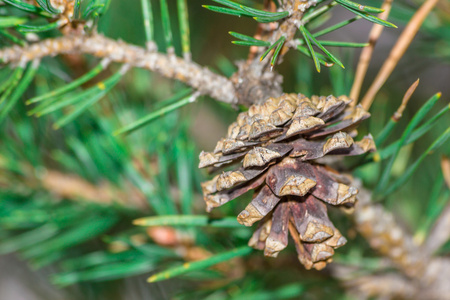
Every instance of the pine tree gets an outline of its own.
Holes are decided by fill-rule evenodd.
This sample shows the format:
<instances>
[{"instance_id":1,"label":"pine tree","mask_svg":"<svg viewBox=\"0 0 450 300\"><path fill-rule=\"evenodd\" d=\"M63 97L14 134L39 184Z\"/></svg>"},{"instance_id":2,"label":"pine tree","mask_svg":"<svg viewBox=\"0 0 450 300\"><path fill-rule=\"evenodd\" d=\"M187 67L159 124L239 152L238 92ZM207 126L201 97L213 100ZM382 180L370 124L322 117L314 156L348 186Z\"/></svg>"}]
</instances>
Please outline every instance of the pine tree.
<instances>
[{"instance_id":1,"label":"pine tree","mask_svg":"<svg viewBox=\"0 0 450 300\"><path fill-rule=\"evenodd\" d=\"M432 0L410 4L385 0L380 8L345 0L323 1L275 0L253 1L211 0L199 1L173 0L110 1L106 0L0 0L0 124L0 254L14 253L35 269L43 269L52 286L59 287L64 298L237 299L298 299L303 296L313 298L447 299L449 294L450 177L448 105L437 92L414 82L407 90L389 77L393 71L408 67L409 79L422 76L416 56L426 57L432 64L449 66L450 7L442 1ZM382 58L375 47L382 32L399 35L389 54ZM371 59L383 61L372 83L366 86ZM368 39L355 42L349 27L360 25ZM234 45L225 46L227 29ZM329 16L346 16L343 22ZM426 102L421 96L434 93Z\"/></svg>"}]
</instances>

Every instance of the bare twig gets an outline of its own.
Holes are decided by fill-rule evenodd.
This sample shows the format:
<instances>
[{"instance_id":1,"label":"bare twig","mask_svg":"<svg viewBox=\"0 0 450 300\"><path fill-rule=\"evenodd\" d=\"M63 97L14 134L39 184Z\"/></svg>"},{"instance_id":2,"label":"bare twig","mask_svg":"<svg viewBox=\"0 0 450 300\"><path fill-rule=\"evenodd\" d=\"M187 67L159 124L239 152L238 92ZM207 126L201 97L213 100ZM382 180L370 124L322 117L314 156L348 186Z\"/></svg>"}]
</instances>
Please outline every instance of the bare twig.
<instances>
[{"instance_id":1,"label":"bare twig","mask_svg":"<svg viewBox=\"0 0 450 300\"><path fill-rule=\"evenodd\" d=\"M413 16L402 33L391 51L389 56L381 68L374 81L361 101L362 107L368 111L376 95L390 75L407 49L421 26L425 19L439 0L426 0Z\"/></svg>"},{"instance_id":2,"label":"bare twig","mask_svg":"<svg viewBox=\"0 0 450 300\"><path fill-rule=\"evenodd\" d=\"M48 56L55 56L61 54L73 53L88 54L98 57L107 58L115 62L128 64L134 67L144 68L158 73L166 77L179 80L197 89L200 93L208 95L220 101L233 104L238 102L232 82L223 76L218 75L203 67L193 62L184 60L173 55L169 55L148 51L143 48L107 38L100 34L95 34L90 36L81 34L71 34L65 36L53 39L47 39L25 47L20 47L16 46L0 50L0 55L4 63L16 63L22 61L27 61Z\"/></svg>"},{"instance_id":3,"label":"bare twig","mask_svg":"<svg viewBox=\"0 0 450 300\"><path fill-rule=\"evenodd\" d=\"M355 100L349 104L353 106L357 103L360 92L367 70L371 60L375 45L379 38L384 28L384 26L378 24L374 24L371 31L369 35L369 45L362 50L359 60L357 68L353 85L350 94L350 99ZM390 12L393 0L385 0L382 6L383 12L378 15L379 19L387 20Z\"/></svg>"},{"instance_id":4,"label":"bare twig","mask_svg":"<svg viewBox=\"0 0 450 300\"><path fill-rule=\"evenodd\" d=\"M392 118L395 122L398 122L402 116L403 112L405 109L412 95L416 89L418 85L420 80L418 78L410 87L405 94L402 100L402 103L393 115Z\"/></svg>"}]
</instances>

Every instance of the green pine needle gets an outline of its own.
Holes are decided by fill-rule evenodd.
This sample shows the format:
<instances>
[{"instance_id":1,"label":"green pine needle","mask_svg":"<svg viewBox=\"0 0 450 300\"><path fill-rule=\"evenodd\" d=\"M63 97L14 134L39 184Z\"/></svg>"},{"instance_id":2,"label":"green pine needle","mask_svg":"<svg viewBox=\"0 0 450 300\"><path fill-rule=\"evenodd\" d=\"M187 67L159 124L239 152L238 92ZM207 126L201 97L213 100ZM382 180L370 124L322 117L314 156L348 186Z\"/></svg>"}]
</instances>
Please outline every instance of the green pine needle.
<instances>
[{"instance_id":1,"label":"green pine needle","mask_svg":"<svg viewBox=\"0 0 450 300\"><path fill-rule=\"evenodd\" d=\"M443 197L444 201L439 201L440 196L442 188L444 185L444 177L441 171L436 179L435 179L428 198L428 202L423 222L419 222L419 227L414 235L414 240L423 243L429 232L433 224L439 216L448 201L450 201L450 197Z\"/></svg>"},{"instance_id":2,"label":"green pine needle","mask_svg":"<svg viewBox=\"0 0 450 300\"><path fill-rule=\"evenodd\" d=\"M384 10L380 8L373 7L367 6L362 5L348 0L334 0L340 4L340 5L345 6L362 11L370 13L379 13L384 12Z\"/></svg>"},{"instance_id":3,"label":"green pine needle","mask_svg":"<svg viewBox=\"0 0 450 300\"><path fill-rule=\"evenodd\" d=\"M215 255L206 259L197 261L184 263L183 265L169 269L151 276L148 280L148 282L156 282L168 279L188 273L193 271L202 270L210 267L214 265L234 258L243 256L247 255L251 253L253 249L248 246L244 246L230 251Z\"/></svg>"},{"instance_id":4,"label":"green pine needle","mask_svg":"<svg viewBox=\"0 0 450 300\"><path fill-rule=\"evenodd\" d=\"M397 26L392 23L389 22L381 19L368 13L364 12L358 10L345 5L342 5L342 7L359 16L369 21L386 27L397 28Z\"/></svg>"},{"instance_id":5,"label":"green pine needle","mask_svg":"<svg viewBox=\"0 0 450 300\"><path fill-rule=\"evenodd\" d=\"M426 150L402 175L402 176L397 179L392 185L385 189L381 196L384 197L393 193L399 188L404 185L404 184L414 173L417 169L420 164L425 158L427 156L434 151L443 144L450 138L450 128L449 128L439 136Z\"/></svg>"},{"instance_id":6,"label":"green pine needle","mask_svg":"<svg viewBox=\"0 0 450 300\"><path fill-rule=\"evenodd\" d=\"M256 46L260 47L265 46L270 46L270 42L256 39L250 36L245 35L238 33L230 31L229 34L232 36L242 40L243 41L232 41L233 44L247 46Z\"/></svg>"},{"instance_id":7,"label":"green pine needle","mask_svg":"<svg viewBox=\"0 0 450 300\"><path fill-rule=\"evenodd\" d=\"M140 128L154 120L161 117L166 114L182 107L186 105L195 101L197 97L191 94L193 90L189 89L185 89L173 97L169 102L176 101L175 103L165 106L136 121L114 132L114 135L118 135L132 132Z\"/></svg>"},{"instance_id":8,"label":"green pine needle","mask_svg":"<svg viewBox=\"0 0 450 300\"><path fill-rule=\"evenodd\" d=\"M48 13L53 15L57 15L61 13L59 10L54 8L51 3L50 0L36 0L36 1L42 9Z\"/></svg>"},{"instance_id":9,"label":"green pine needle","mask_svg":"<svg viewBox=\"0 0 450 300\"><path fill-rule=\"evenodd\" d=\"M282 38L278 44L276 49L275 50L271 60L271 68L273 68L280 52L283 46L286 39L285 35L284 37L283 35Z\"/></svg>"},{"instance_id":10,"label":"green pine needle","mask_svg":"<svg viewBox=\"0 0 450 300\"><path fill-rule=\"evenodd\" d=\"M306 33L307 38L309 39L319 48L335 63L337 64L344 69L346 69L345 68L341 61L339 60L324 47L323 46L320 42L316 40L312 34L303 26L302 25L304 33ZM303 32L302 33L303 35Z\"/></svg>"},{"instance_id":11,"label":"green pine needle","mask_svg":"<svg viewBox=\"0 0 450 300\"><path fill-rule=\"evenodd\" d=\"M323 55L319 53L315 53L318 60L320 64L326 67L330 67L334 66L334 62L333 62ZM312 58L311 54L308 48L304 47L305 46L298 45L296 49L300 51L303 54L309 57L310 58Z\"/></svg>"},{"instance_id":12,"label":"green pine needle","mask_svg":"<svg viewBox=\"0 0 450 300\"><path fill-rule=\"evenodd\" d=\"M258 22L263 23L268 23L277 21L284 18L288 16L290 14L287 12L285 12L285 14L280 16L266 17L254 17L252 18Z\"/></svg>"},{"instance_id":13,"label":"green pine needle","mask_svg":"<svg viewBox=\"0 0 450 300\"><path fill-rule=\"evenodd\" d=\"M139 250L135 249L128 250L116 253L112 253L108 251L97 251L86 254L86 255L69 258L61 263L64 270L80 270L94 267L107 264L112 263L127 261L144 256Z\"/></svg>"},{"instance_id":14,"label":"green pine needle","mask_svg":"<svg viewBox=\"0 0 450 300\"><path fill-rule=\"evenodd\" d=\"M280 38L267 49L260 58L260 61L264 60L265 57L276 47L280 44L283 44L286 38L285 36L281 36Z\"/></svg>"},{"instance_id":15,"label":"green pine needle","mask_svg":"<svg viewBox=\"0 0 450 300\"><path fill-rule=\"evenodd\" d=\"M66 125L77 117L87 109L99 100L109 92L120 80L128 68L128 66L124 66L124 67L109 78L103 82L99 82L95 87L90 89L89 93L90 97L86 97L86 99L83 99L71 112L57 120L53 126L54 129L58 129Z\"/></svg>"},{"instance_id":16,"label":"green pine needle","mask_svg":"<svg viewBox=\"0 0 450 300\"><path fill-rule=\"evenodd\" d=\"M252 17L271 18L276 17L283 18L289 15L289 12L285 11L281 12L270 12L256 9L242 5L239 5L240 9L241 9L247 12L252 15Z\"/></svg>"},{"instance_id":17,"label":"green pine needle","mask_svg":"<svg viewBox=\"0 0 450 300\"><path fill-rule=\"evenodd\" d=\"M106 10L106 6L105 3L97 3L100 1L91 1L87 6L83 12L82 15L82 19L84 19L86 20L92 17L95 18L96 18L100 15Z\"/></svg>"},{"instance_id":18,"label":"green pine needle","mask_svg":"<svg viewBox=\"0 0 450 300\"><path fill-rule=\"evenodd\" d=\"M410 136L413 131L420 122L424 119L426 115L441 97L441 93L437 93L426 102L413 117L399 140L399 142L395 149L393 154L382 174L377 186L375 189L375 193L379 195L383 195L389 180L392 167L398 154L400 150L406 143L406 141Z\"/></svg>"},{"instance_id":19,"label":"green pine needle","mask_svg":"<svg viewBox=\"0 0 450 300\"><path fill-rule=\"evenodd\" d=\"M42 12L42 10L41 8L31 4L26 3L22 1L16 0L3 0L5 3L13 6L21 10L28 12L34 13L38 13Z\"/></svg>"},{"instance_id":20,"label":"green pine needle","mask_svg":"<svg viewBox=\"0 0 450 300\"><path fill-rule=\"evenodd\" d=\"M2 107L3 103L9 96L14 90L19 83L25 69L25 68L21 66L17 66L19 67L16 67L13 73L0 87L0 93L3 92L3 93L0 98L0 108Z\"/></svg>"},{"instance_id":21,"label":"green pine needle","mask_svg":"<svg viewBox=\"0 0 450 300\"><path fill-rule=\"evenodd\" d=\"M0 29L0 35L1 35L12 42L19 45L19 46L23 46L22 47L26 45L26 42L23 40L17 37L12 34L9 33L6 29L2 29L1 31Z\"/></svg>"},{"instance_id":22,"label":"green pine needle","mask_svg":"<svg viewBox=\"0 0 450 300\"><path fill-rule=\"evenodd\" d=\"M292 284L285 285L275 290L269 290L259 289L252 291L253 290L247 291L243 291L243 293L237 296L233 296L233 300L270 300L275 299L279 300L284 299L301 299L301 295L305 292L306 289L304 284L300 283L294 283Z\"/></svg>"},{"instance_id":23,"label":"green pine needle","mask_svg":"<svg viewBox=\"0 0 450 300\"><path fill-rule=\"evenodd\" d=\"M102 72L109 64L109 59L103 59L101 62L88 72L82 76L71 82L59 88L53 90L43 95L32 98L25 102L27 105L45 100L62 95L79 87L87 82L94 77Z\"/></svg>"},{"instance_id":24,"label":"green pine needle","mask_svg":"<svg viewBox=\"0 0 450 300\"><path fill-rule=\"evenodd\" d=\"M21 77L23 73L25 67L19 66L15 68L14 69L13 74L10 76L0 84L0 94L7 90L13 83L17 84ZM0 102L0 104L4 101L3 97L2 95Z\"/></svg>"},{"instance_id":25,"label":"green pine needle","mask_svg":"<svg viewBox=\"0 0 450 300\"><path fill-rule=\"evenodd\" d=\"M244 46L252 47L251 46L261 47L265 47L270 46L270 43L266 43L265 41L257 42L239 41L233 41L231 42L235 45Z\"/></svg>"},{"instance_id":26,"label":"green pine needle","mask_svg":"<svg viewBox=\"0 0 450 300\"><path fill-rule=\"evenodd\" d=\"M133 223L134 225L143 226L200 226L209 227L232 228L240 228L243 226L239 223L238 223L235 217L229 217L218 219L212 219L208 216L198 215L167 215L165 216L147 217L134 220Z\"/></svg>"},{"instance_id":27,"label":"green pine needle","mask_svg":"<svg viewBox=\"0 0 450 300\"><path fill-rule=\"evenodd\" d=\"M178 17L181 37L182 52L185 59L190 59L191 55L190 42L190 34L189 21L187 4L187 0L177 0Z\"/></svg>"},{"instance_id":28,"label":"green pine needle","mask_svg":"<svg viewBox=\"0 0 450 300\"><path fill-rule=\"evenodd\" d=\"M393 129L401 117L403 111L406 107L412 95L416 89L419 83L419 79L417 79L406 92L404 96L403 97L401 104L392 117L391 117L386 125L380 133L375 140L376 145L379 146L383 144L384 142L389 136L392 133Z\"/></svg>"},{"instance_id":29,"label":"green pine needle","mask_svg":"<svg viewBox=\"0 0 450 300\"><path fill-rule=\"evenodd\" d=\"M57 285L63 287L77 283L91 281L96 281L98 282L122 278L147 273L151 271L156 267L155 262L144 257L142 258L136 258L130 261L111 263L86 270L62 273L52 276L52 282Z\"/></svg>"},{"instance_id":30,"label":"green pine needle","mask_svg":"<svg viewBox=\"0 0 450 300\"><path fill-rule=\"evenodd\" d=\"M58 20L58 21L51 23L43 25L19 25L17 26L17 30L24 33L33 32L44 32L59 28L60 27L65 24L63 20Z\"/></svg>"},{"instance_id":31,"label":"green pine needle","mask_svg":"<svg viewBox=\"0 0 450 300\"><path fill-rule=\"evenodd\" d=\"M151 0L141 0L142 12L144 23L145 34L146 38L146 42L153 42L154 40L154 33L153 14Z\"/></svg>"},{"instance_id":32,"label":"green pine needle","mask_svg":"<svg viewBox=\"0 0 450 300\"><path fill-rule=\"evenodd\" d=\"M320 72L320 64L315 52L313 48L309 39L309 37L305 27L302 24L299 28L301 32L308 47L309 51L310 54L313 59L317 72L321 73Z\"/></svg>"},{"instance_id":33,"label":"green pine needle","mask_svg":"<svg viewBox=\"0 0 450 300\"><path fill-rule=\"evenodd\" d=\"M250 16L250 15L241 11L238 11L233 9L216 6L210 5L202 5L202 7L203 7L214 12L230 15L241 17L242 16Z\"/></svg>"},{"instance_id":34,"label":"green pine needle","mask_svg":"<svg viewBox=\"0 0 450 300\"><path fill-rule=\"evenodd\" d=\"M5 254L17 251L34 245L49 239L55 236L58 232L58 227L53 224L49 223L26 232L12 237L7 240L0 243L0 254L4 255Z\"/></svg>"},{"instance_id":35,"label":"green pine needle","mask_svg":"<svg viewBox=\"0 0 450 300\"><path fill-rule=\"evenodd\" d=\"M162 23L163 27L165 41L167 50L172 49L173 49L173 44L172 31L170 23L170 16L168 7L167 0L160 0L161 14Z\"/></svg>"},{"instance_id":36,"label":"green pine needle","mask_svg":"<svg viewBox=\"0 0 450 300\"><path fill-rule=\"evenodd\" d=\"M232 1L226 0L212 0L212 1L234 9L240 10L241 9L241 5Z\"/></svg>"},{"instance_id":37,"label":"green pine needle","mask_svg":"<svg viewBox=\"0 0 450 300\"><path fill-rule=\"evenodd\" d=\"M37 244L30 248L22 252L23 257L28 259L41 257L56 251L69 248L87 241L105 232L118 222L118 218L111 215L100 216L96 215L95 218L81 220L83 221L61 234L51 239L43 241L42 243Z\"/></svg>"},{"instance_id":38,"label":"green pine needle","mask_svg":"<svg viewBox=\"0 0 450 300\"><path fill-rule=\"evenodd\" d=\"M319 42L322 46L339 47L343 47L360 48L365 47L369 45L369 43L358 43L350 42L332 41L319 41Z\"/></svg>"},{"instance_id":39,"label":"green pine needle","mask_svg":"<svg viewBox=\"0 0 450 300\"><path fill-rule=\"evenodd\" d=\"M84 111L87 107L83 106L86 105L92 101L97 101L107 93L120 79L122 75L122 71L120 71L115 74L103 82L98 82L95 86L88 89L82 92L71 95L62 99L60 98L64 97L62 91L58 92L58 96L52 97L48 94L50 98L46 98L45 101L28 112L29 116L34 114L39 117L71 105L77 104L79 105L74 110L77 111L77 115L82 112L81 110L82 106ZM101 64L96 67L101 67ZM100 72L97 69L96 72ZM88 76L94 76L93 74ZM87 78L85 76L84 80ZM78 104L81 102L82 104Z\"/></svg>"},{"instance_id":40,"label":"green pine needle","mask_svg":"<svg viewBox=\"0 0 450 300\"><path fill-rule=\"evenodd\" d=\"M14 91L9 98L5 106L0 108L0 123L5 119L8 114L20 98L23 95L33 79L36 73L39 66L40 60L36 58L30 65L24 75L23 78L14 90Z\"/></svg>"},{"instance_id":41,"label":"green pine needle","mask_svg":"<svg viewBox=\"0 0 450 300\"><path fill-rule=\"evenodd\" d=\"M351 42L333 41L318 41L322 46L339 47L359 48L365 47L369 45L369 43L357 43ZM305 43L304 40L299 40L299 45L303 45Z\"/></svg>"},{"instance_id":42,"label":"green pine needle","mask_svg":"<svg viewBox=\"0 0 450 300\"><path fill-rule=\"evenodd\" d=\"M440 119L443 116L450 111L450 103L430 119L429 119L422 125L417 129L413 131L411 135L407 139L403 145L407 145L415 141L421 137L431 129ZM369 155L369 160L365 161L364 163L368 162L373 161L379 162L393 155L396 149L400 143L400 141L397 141L384 148L379 150L373 154Z\"/></svg>"},{"instance_id":43,"label":"green pine needle","mask_svg":"<svg viewBox=\"0 0 450 300\"><path fill-rule=\"evenodd\" d=\"M80 18L81 10L81 0L75 0L74 7L74 12L73 17L74 19L78 19Z\"/></svg>"},{"instance_id":44,"label":"green pine needle","mask_svg":"<svg viewBox=\"0 0 450 300\"><path fill-rule=\"evenodd\" d=\"M210 10L220 13L237 16L245 16L254 18L256 21L264 23L272 22L277 21L286 17L289 15L289 11L277 12L269 12L252 8L247 6L241 5L229 0L211 0L217 3L221 4L228 7L223 7L206 5L202 6Z\"/></svg>"},{"instance_id":45,"label":"green pine needle","mask_svg":"<svg viewBox=\"0 0 450 300\"><path fill-rule=\"evenodd\" d=\"M197 154L195 148L191 146L186 142L182 141L178 141L175 148L177 160L176 161L176 171L178 187L181 195L181 210L183 214L192 214L193 211L194 191L195 184L192 171L196 167L194 164Z\"/></svg>"},{"instance_id":46,"label":"green pine needle","mask_svg":"<svg viewBox=\"0 0 450 300\"><path fill-rule=\"evenodd\" d=\"M29 20L26 18L11 16L1 16L0 19L0 28L13 27L27 22Z\"/></svg>"}]
</instances>

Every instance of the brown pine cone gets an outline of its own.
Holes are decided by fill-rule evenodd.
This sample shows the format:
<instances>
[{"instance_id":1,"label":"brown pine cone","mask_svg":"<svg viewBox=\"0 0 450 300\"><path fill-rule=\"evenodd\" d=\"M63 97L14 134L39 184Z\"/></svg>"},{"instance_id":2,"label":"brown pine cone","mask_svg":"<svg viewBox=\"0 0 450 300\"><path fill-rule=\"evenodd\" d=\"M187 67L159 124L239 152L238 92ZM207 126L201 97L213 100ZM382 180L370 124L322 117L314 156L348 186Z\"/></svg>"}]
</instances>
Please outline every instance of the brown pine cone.
<instances>
[{"instance_id":1,"label":"brown pine cone","mask_svg":"<svg viewBox=\"0 0 450 300\"><path fill-rule=\"evenodd\" d=\"M255 192L253 199L239 215L237 220L242 224L250 226L257 221L262 220L249 242L250 246L264 251L265 256L275 257L288 245L288 232L289 230L296 246L300 262L308 269L312 268L321 269L330 261L335 249L345 244L346 240L328 218L326 203L336 206L353 206L356 200L357 189L349 186L336 171L320 164L316 160L327 155L339 155L343 156L358 155L375 150L375 143L370 135L357 142L352 139L356 126L371 115L358 106L347 107L351 101L345 95L337 98L333 96L324 97L312 96L310 99L300 94L285 94L278 98L270 98L261 105L252 105L247 112L240 113L236 121L229 126L227 137L219 141L213 152L201 152L199 168L209 167L213 170L241 161L242 165L239 169L225 172L202 184L203 191L208 211L224 204L254 188Z\"/></svg>"}]
</instances>

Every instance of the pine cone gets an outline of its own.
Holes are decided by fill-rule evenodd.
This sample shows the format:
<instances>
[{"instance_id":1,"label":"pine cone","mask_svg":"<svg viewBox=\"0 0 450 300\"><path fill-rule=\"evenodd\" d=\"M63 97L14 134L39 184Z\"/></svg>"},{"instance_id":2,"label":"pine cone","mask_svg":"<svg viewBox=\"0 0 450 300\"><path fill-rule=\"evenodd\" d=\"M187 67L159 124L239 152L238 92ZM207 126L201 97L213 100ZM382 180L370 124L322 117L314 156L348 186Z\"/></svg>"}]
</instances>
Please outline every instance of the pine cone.
<instances>
[{"instance_id":1,"label":"pine cone","mask_svg":"<svg viewBox=\"0 0 450 300\"><path fill-rule=\"evenodd\" d=\"M250 246L264 251L265 256L275 257L288 245L288 232L289 230L296 246L300 262L308 269L314 268L321 269L330 261L335 249L345 244L346 240L334 226L328 217L325 203L337 206L353 206L356 200L357 189L349 186L343 176L316 161L328 154L345 156L358 155L375 150L375 143L370 135L357 142L353 140L354 128L363 120L371 116L359 106L347 107L351 101L345 96L335 98L334 96L322 97L314 96L310 99L300 94L285 94L278 98L270 98L261 105L252 105L247 112L240 113L236 121L229 126L227 137L219 141L213 152L201 152L199 168L210 167L213 171L221 167L242 161L242 166L237 170L225 172L202 184L203 191L208 211L224 204L251 190L255 190L253 199L239 215L238 220L242 225L251 226L257 221L262 220L249 242Z\"/></svg>"}]
</instances>

